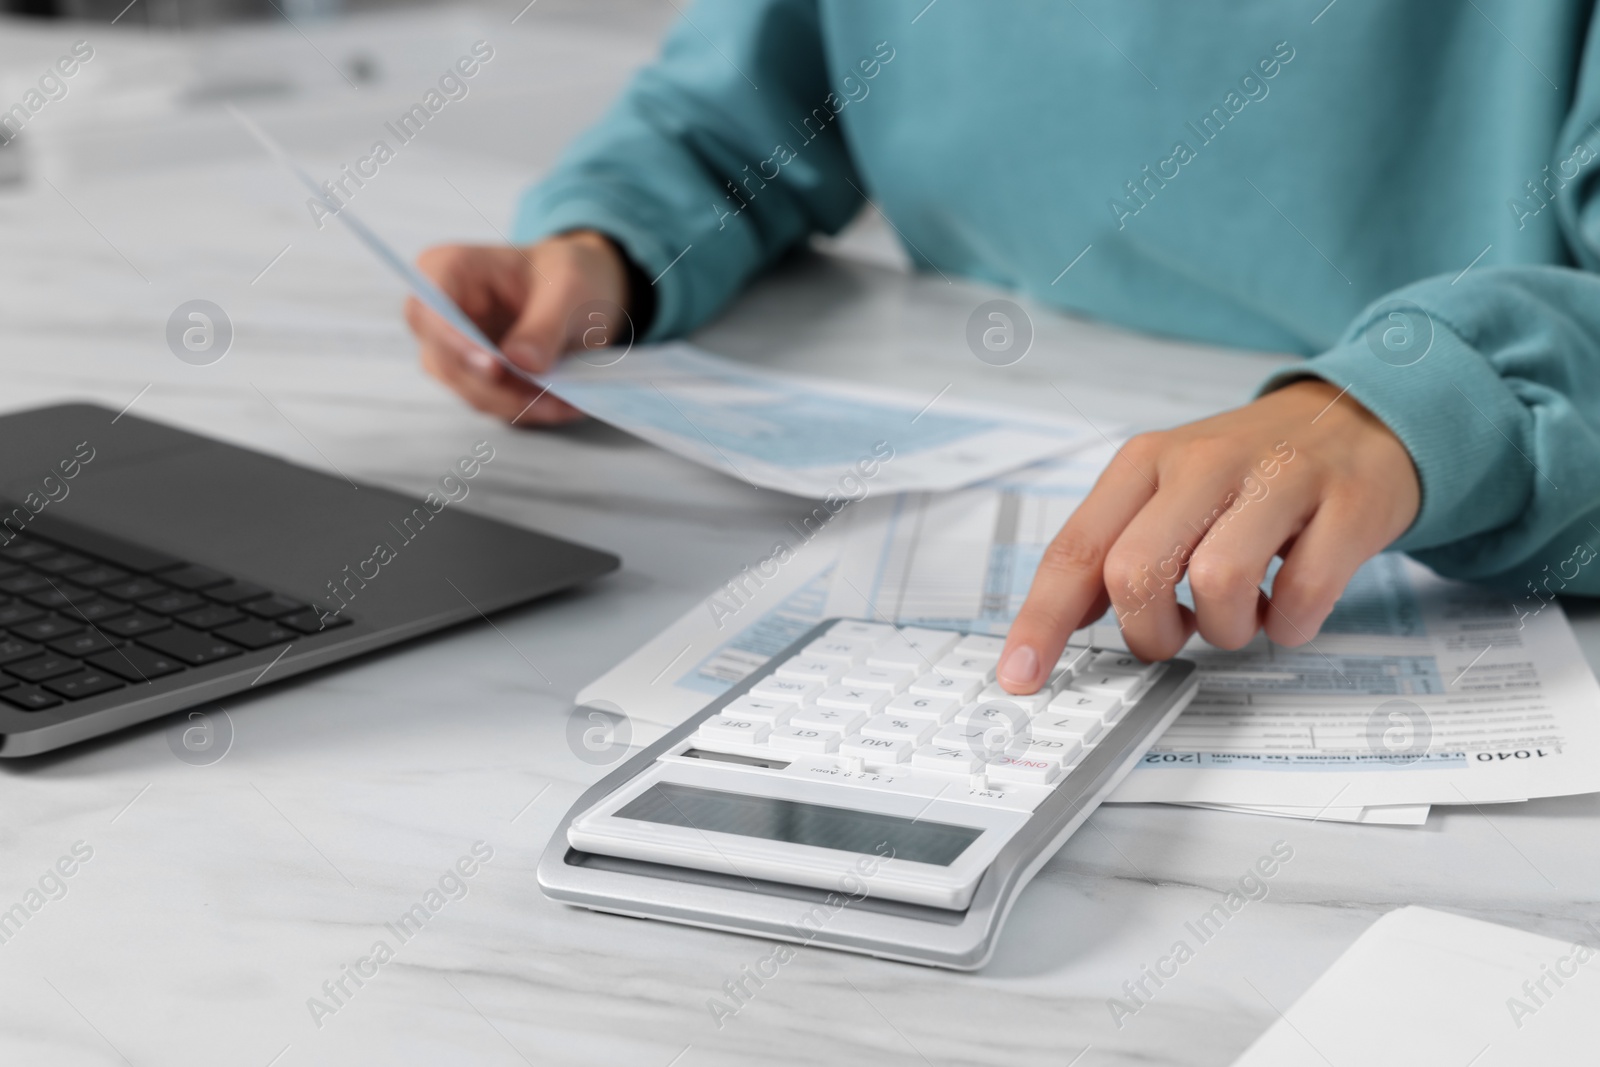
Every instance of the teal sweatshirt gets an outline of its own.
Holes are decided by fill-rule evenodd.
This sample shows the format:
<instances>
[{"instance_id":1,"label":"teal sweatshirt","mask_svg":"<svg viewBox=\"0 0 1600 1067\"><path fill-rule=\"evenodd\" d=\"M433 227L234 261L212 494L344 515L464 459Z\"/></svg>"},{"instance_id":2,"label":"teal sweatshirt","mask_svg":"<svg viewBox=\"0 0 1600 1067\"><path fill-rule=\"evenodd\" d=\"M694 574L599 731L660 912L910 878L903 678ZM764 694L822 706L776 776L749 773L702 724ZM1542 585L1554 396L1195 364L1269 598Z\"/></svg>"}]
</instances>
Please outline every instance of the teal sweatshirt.
<instances>
[{"instance_id":1,"label":"teal sweatshirt","mask_svg":"<svg viewBox=\"0 0 1600 1067\"><path fill-rule=\"evenodd\" d=\"M813 231L837 232L871 199L884 212L915 264L1004 286L1066 310L1150 331L1309 357L1263 387L1312 374L1348 390L1402 439L1421 474L1422 510L1396 546L1450 577L1507 580L1526 596L1600 590L1600 391L1600 31L1589 0L933 0L699 0L601 123L581 137L520 205L517 240L588 226L612 235L656 285L651 340L682 334L718 312L749 278Z\"/></svg>"}]
</instances>

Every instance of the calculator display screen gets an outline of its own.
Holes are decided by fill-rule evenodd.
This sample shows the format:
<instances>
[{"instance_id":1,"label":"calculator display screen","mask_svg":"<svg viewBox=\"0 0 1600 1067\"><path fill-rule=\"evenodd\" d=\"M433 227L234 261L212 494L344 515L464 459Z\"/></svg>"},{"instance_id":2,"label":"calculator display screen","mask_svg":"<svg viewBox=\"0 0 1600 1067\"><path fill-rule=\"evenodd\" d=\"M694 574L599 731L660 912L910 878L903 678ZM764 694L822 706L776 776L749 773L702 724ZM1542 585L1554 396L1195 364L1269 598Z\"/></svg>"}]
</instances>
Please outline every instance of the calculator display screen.
<instances>
[{"instance_id":1,"label":"calculator display screen","mask_svg":"<svg viewBox=\"0 0 1600 1067\"><path fill-rule=\"evenodd\" d=\"M878 813L700 788L660 781L616 811L615 817L888 857L948 867L982 833L982 829L905 818Z\"/></svg>"}]
</instances>

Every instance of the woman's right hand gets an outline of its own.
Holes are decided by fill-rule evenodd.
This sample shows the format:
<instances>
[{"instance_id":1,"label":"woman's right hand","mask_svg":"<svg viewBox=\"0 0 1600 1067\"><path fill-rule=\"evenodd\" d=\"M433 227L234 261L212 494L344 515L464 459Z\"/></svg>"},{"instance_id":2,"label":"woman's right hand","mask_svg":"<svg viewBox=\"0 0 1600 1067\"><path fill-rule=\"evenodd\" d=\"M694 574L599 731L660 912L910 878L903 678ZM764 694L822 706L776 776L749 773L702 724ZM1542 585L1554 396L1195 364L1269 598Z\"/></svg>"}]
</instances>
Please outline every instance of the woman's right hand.
<instances>
[{"instance_id":1,"label":"woman's right hand","mask_svg":"<svg viewBox=\"0 0 1600 1067\"><path fill-rule=\"evenodd\" d=\"M622 253L606 236L594 231L573 231L522 248L502 246L442 245L426 249L416 263L515 364L534 376L551 369L566 351L619 339L628 327L608 320L600 331L578 309L596 300L617 308L629 307L628 272ZM553 425L581 418L578 410L509 371L491 355L461 335L413 296L405 304L405 319L418 340L423 368L478 410L518 425Z\"/></svg>"}]
</instances>

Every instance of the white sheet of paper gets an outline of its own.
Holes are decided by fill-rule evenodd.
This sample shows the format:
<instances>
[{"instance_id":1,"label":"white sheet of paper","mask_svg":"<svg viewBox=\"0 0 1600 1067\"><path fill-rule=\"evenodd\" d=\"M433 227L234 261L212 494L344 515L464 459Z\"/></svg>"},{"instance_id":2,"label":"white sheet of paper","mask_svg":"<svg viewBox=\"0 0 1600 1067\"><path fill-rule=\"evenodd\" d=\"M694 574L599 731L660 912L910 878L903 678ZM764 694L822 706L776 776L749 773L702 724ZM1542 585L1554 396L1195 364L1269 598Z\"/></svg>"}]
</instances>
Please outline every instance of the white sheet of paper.
<instances>
[{"instance_id":1,"label":"white sheet of paper","mask_svg":"<svg viewBox=\"0 0 1600 1067\"><path fill-rule=\"evenodd\" d=\"M1099 437L1083 419L1024 412L942 397L921 397L882 387L785 375L724 359L683 343L634 347L605 360L567 359L541 380L513 364L449 297L345 206L338 203L259 125L230 104L230 111L252 136L426 306L514 374L591 415L673 453L763 488L815 499L853 499L866 485L876 492L951 490L1077 448Z\"/></svg>"},{"instance_id":2,"label":"white sheet of paper","mask_svg":"<svg viewBox=\"0 0 1600 1067\"><path fill-rule=\"evenodd\" d=\"M1595 1063L1600 1023L1600 953L1588 947L1596 942L1600 929L1590 929L1583 946L1421 907L1403 907L1380 918L1286 1011L1266 1032L1236 1061L1233 1067L1326 1067L1330 1064L1369 1067L1515 1067Z\"/></svg>"},{"instance_id":3,"label":"white sheet of paper","mask_svg":"<svg viewBox=\"0 0 1600 1067\"><path fill-rule=\"evenodd\" d=\"M548 377L552 393L580 409L667 450L755 485L812 499L845 499L861 495L954 489L1099 441L1097 430L1081 420L957 400L950 396L921 396L879 386L818 379L777 372L718 357L685 343L634 347L621 361L603 366L577 359L564 360Z\"/></svg>"},{"instance_id":4,"label":"white sheet of paper","mask_svg":"<svg viewBox=\"0 0 1600 1067\"><path fill-rule=\"evenodd\" d=\"M1185 806L1230 812L1319 821L1398 826L1425 826L1430 809L1430 805L1394 805L1363 807L1355 806L1329 806L1321 809L1304 807L1239 805L1203 803L1186 803Z\"/></svg>"}]
</instances>

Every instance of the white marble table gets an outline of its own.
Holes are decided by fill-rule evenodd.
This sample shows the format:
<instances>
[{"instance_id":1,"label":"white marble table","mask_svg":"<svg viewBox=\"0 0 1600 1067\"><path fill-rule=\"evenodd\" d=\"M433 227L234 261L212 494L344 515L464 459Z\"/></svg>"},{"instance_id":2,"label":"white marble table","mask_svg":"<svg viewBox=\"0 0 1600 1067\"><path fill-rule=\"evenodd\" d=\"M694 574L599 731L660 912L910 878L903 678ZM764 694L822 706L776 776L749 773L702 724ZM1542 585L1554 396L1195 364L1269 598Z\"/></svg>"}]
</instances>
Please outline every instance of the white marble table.
<instances>
[{"instance_id":1,"label":"white marble table","mask_svg":"<svg viewBox=\"0 0 1600 1067\"><path fill-rule=\"evenodd\" d=\"M29 184L0 194L0 409L81 397L161 419L363 479L418 492L475 439L489 437L501 453L463 506L617 551L625 568L582 592L226 705L233 746L220 762L197 768L174 757L165 721L25 764L0 763L0 910L81 840L94 854L0 951L0 1063L61 1065L564 1064L1227 1064L1382 911L1417 902L1567 938L1592 914L1600 799L1578 798L1435 813L1423 829L1318 824L1157 806L1102 808L1021 898L992 967L968 977L805 949L719 1030L706 1003L770 948L759 941L565 909L538 896L532 870L559 814L600 772L572 756L563 738L573 693L761 552L799 504L673 459L602 426L515 433L476 416L420 375L396 313L400 292L341 232L310 230L300 202L214 105L181 103L199 79L251 69L301 89L243 102L313 164L333 166L472 38L493 33L501 53L477 92L363 196L362 213L411 251L440 238L494 240L519 180L540 168L648 53L662 10L615 3L594 14L543 5L509 27L518 5L279 32L182 39L94 30L103 83L75 88L31 146ZM904 272L886 234L868 220L826 255L798 256L699 338L728 355L925 389L1047 405L1058 381L1087 412L1159 424L1239 402L1277 360L1138 338L1034 309L1039 338L1029 358L1005 371L978 364L961 340L967 313L990 292ZM1265 900L1248 906L1119 1029L1106 1005L1279 840L1295 850ZM369 950L478 841L494 850L466 887L332 1013L315 1021L306 1002ZM234 352L212 368L180 364L160 337L169 310L195 295L222 303L239 328ZM73 35L2 25L0 39L7 74L50 57ZM356 47L377 56L378 81L350 91L312 51L340 58ZM1600 625L1579 623L1592 656Z\"/></svg>"}]
</instances>

